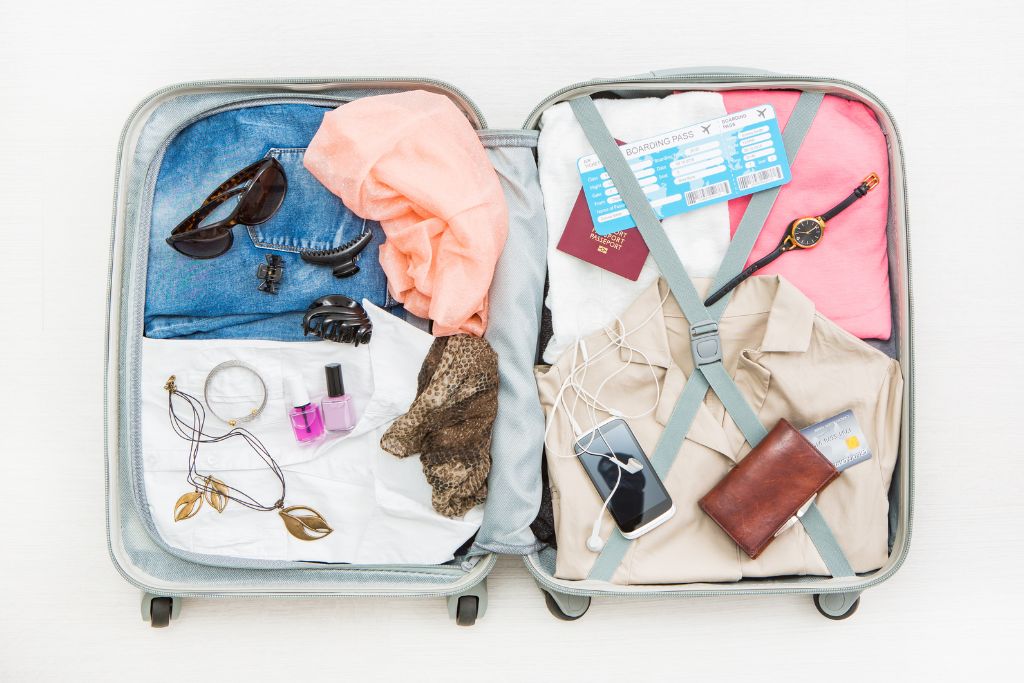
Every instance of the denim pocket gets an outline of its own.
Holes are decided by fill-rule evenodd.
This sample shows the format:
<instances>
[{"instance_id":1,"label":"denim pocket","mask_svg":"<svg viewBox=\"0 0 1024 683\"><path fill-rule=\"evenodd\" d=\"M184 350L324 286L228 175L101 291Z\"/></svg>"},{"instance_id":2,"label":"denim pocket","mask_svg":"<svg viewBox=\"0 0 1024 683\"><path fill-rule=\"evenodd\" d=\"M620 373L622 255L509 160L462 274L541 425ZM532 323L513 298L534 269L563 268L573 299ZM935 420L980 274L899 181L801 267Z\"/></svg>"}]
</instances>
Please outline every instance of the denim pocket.
<instances>
[{"instance_id":1,"label":"denim pocket","mask_svg":"<svg viewBox=\"0 0 1024 683\"><path fill-rule=\"evenodd\" d=\"M321 250L334 248L362 232L366 221L347 208L340 199L321 184L303 165L304 148L271 148L266 156L276 158L284 168L288 184L286 197L281 207L270 220L262 224L247 228L255 247L279 251L296 252L305 249Z\"/></svg>"}]
</instances>

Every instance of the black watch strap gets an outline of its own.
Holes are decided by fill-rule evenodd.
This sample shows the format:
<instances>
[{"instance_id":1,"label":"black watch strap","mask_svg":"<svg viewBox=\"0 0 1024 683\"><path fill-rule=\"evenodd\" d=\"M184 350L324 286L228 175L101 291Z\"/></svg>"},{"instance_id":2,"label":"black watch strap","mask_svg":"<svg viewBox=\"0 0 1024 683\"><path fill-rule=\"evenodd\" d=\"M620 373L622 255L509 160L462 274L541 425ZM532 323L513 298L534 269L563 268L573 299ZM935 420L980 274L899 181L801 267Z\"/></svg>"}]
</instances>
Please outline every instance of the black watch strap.
<instances>
[{"instance_id":1,"label":"black watch strap","mask_svg":"<svg viewBox=\"0 0 1024 683\"><path fill-rule=\"evenodd\" d=\"M727 282L707 298L704 303L705 307L710 307L718 301L743 281L751 276L757 271L772 262L785 252L786 239L789 235L788 229L782 240L775 249L743 270L736 276Z\"/></svg>"},{"instance_id":2,"label":"black watch strap","mask_svg":"<svg viewBox=\"0 0 1024 683\"><path fill-rule=\"evenodd\" d=\"M866 177L862 182L852 193L841 202L827 212L819 217L826 223L851 205L856 201L865 195L878 184L879 180L878 176L873 173Z\"/></svg>"}]
</instances>

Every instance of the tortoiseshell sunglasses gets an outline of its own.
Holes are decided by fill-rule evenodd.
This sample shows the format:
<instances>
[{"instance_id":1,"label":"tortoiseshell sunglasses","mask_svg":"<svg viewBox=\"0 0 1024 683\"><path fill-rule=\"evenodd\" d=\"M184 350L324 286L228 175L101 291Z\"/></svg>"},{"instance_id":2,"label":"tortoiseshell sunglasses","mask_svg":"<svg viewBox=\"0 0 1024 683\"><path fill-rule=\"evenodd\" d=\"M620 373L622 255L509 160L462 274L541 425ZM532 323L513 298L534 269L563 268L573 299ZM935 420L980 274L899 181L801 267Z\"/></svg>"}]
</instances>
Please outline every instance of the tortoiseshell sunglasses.
<instances>
[{"instance_id":1,"label":"tortoiseshell sunglasses","mask_svg":"<svg viewBox=\"0 0 1024 683\"><path fill-rule=\"evenodd\" d=\"M280 207L287 191L287 181L284 169L275 158L265 158L241 170L219 186L206 198L201 206L173 229L166 242L179 253L194 259L210 259L225 254L233 244L233 228L238 225L258 225L270 219ZM201 225L223 202L240 194L239 201L227 217L205 226Z\"/></svg>"}]
</instances>

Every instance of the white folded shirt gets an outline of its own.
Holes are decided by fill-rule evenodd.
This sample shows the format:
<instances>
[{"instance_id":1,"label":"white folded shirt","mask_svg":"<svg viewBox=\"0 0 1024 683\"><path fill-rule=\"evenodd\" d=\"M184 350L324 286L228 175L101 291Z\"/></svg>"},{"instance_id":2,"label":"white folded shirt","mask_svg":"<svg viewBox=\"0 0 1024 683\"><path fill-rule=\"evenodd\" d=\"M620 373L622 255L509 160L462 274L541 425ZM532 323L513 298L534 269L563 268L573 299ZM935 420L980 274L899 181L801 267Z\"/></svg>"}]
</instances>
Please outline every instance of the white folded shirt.
<instances>
[{"instance_id":1,"label":"white folded shirt","mask_svg":"<svg viewBox=\"0 0 1024 683\"><path fill-rule=\"evenodd\" d=\"M614 323L635 299L657 279L659 272L652 258L648 258L637 281L631 281L557 250L557 245L582 186L575 162L593 152L568 103L560 103L548 109L542 116L538 148L539 175L548 226L548 263L549 287L546 303L552 314L553 335L544 352L544 361L552 363L579 339ZM611 133L617 139L630 142L725 115L721 94L708 92L686 92L659 98L625 99L595 99L596 105ZM729 215L726 201L665 219L662 224L690 277L714 277L730 241Z\"/></svg>"},{"instance_id":2,"label":"white folded shirt","mask_svg":"<svg viewBox=\"0 0 1024 683\"><path fill-rule=\"evenodd\" d=\"M478 530L483 516L482 505L453 520L432 510L431 493L418 456L400 459L380 449L380 438L394 419L405 413L415 397L417 374L434 337L364 301L374 327L372 343L358 347L331 342L278 342L254 340L220 340L144 339L142 370L142 438L144 485L149 511L163 540L174 548L195 553L251 559L373 564L438 564L451 560L456 550ZM254 511L230 500L222 514L206 505L192 518L174 522L174 506L179 496L193 489L186 482L189 443L170 430L164 382L174 373L179 389L203 401L203 384L210 369L230 359L242 360L257 369L267 385L268 403L257 419L240 425L259 438L283 470L286 483L285 506L302 505L317 510L334 531L320 540L304 541L290 536L277 512ZM330 436L310 446L297 443L290 429L282 380L288 373L299 373L315 402L327 394L323 366L333 362L342 363L346 393L352 397L358 421L354 429L344 436ZM240 437L217 443L200 445L197 472L211 475L271 506L280 494L279 480ZM243 413L260 400L249 372L228 370L217 376L216 412L226 419ZM230 428L208 412L205 432L220 435ZM188 423L192 418L179 400L179 415Z\"/></svg>"}]
</instances>

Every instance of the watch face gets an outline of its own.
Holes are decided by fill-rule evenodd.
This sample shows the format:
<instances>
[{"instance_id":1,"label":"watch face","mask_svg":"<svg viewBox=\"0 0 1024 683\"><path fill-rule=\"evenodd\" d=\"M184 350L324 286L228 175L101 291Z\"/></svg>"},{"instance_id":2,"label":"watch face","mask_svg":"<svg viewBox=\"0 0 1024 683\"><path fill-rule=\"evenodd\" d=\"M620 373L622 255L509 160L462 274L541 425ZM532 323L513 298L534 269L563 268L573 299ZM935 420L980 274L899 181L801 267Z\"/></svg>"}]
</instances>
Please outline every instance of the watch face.
<instances>
[{"instance_id":1,"label":"watch face","mask_svg":"<svg viewBox=\"0 0 1024 683\"><path fill-rule=\"evenodd\" d=\"M820 223L813 218L805 218L800 220L793 226L792 235L794 241L799 247L804 248L813 247L820 239L822 235L822 227Z\"/></svg>"}]
</instances>

